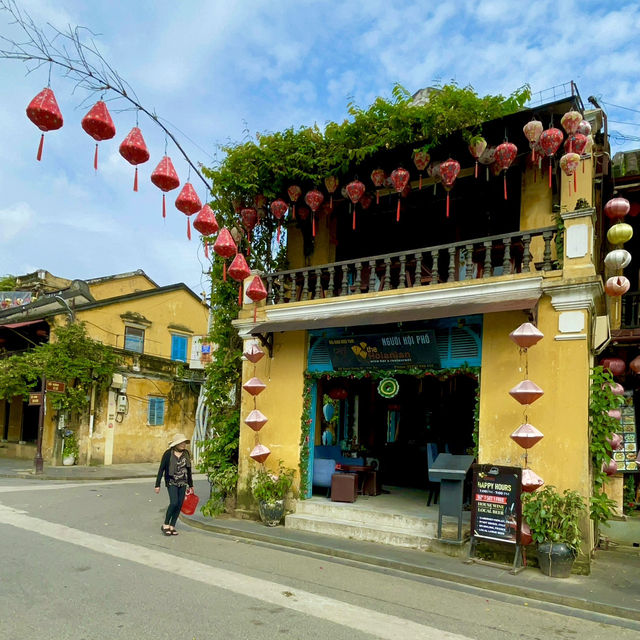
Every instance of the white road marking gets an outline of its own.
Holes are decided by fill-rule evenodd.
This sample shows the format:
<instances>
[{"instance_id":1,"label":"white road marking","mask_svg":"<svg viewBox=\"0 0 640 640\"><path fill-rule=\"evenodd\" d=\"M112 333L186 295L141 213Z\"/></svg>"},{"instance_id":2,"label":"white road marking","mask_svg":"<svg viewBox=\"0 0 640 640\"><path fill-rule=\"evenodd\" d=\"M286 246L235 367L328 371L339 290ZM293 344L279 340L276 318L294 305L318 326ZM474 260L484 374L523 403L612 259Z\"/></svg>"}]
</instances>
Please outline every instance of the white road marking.
<instances>
[{"instance_id":1,"label":"white road marking","mask_svg":"<svg viewBox=\"0 0 640 640\"><path fill-rule=\"evenodd\" d=\"M468 637L448 632L404 619L290 587L282 584L240 574L134 544L119 541L29 516L18 510L0 504L0 524L8 525L89 549L93 551L136 563L229 591L360 631L385 640L396 640L400 638L410 638L414 640L473 640Z\"/></svg>"},{"instance_id":2,"label":"white road marking","mask_svg":"<svg viewBox=\"0 0 640 640\"><path fill-rule=\"evenodd\" d=\"M54 484L45 483L45 481L34 481L28 480L32 484L27 485L13 486L4 486L0 487L0 493L8 493L26 491L34 491L51 490L73 488L125 484L131 483L146 484L152 489L155 482L155 478L131 478L129 479L108 480L94 481L87 481L71 483L63 483L58 481Z\"/></svg>"}]
</instances>

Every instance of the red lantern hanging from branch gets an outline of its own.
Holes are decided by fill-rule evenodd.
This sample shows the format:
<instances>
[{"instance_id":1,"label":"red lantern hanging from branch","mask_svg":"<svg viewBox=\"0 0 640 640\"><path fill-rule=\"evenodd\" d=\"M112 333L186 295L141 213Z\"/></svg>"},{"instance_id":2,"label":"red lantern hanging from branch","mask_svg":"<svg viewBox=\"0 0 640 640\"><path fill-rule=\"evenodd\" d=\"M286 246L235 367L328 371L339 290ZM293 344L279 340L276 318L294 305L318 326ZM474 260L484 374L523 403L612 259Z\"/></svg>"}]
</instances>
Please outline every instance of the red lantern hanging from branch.
<instances>
[{"instance_id":1,"label":"red lantern hanging from branch","mask_svg":"<svg viewBox=\"0 0 640 640\"><path fill-rule=\"evenodd\" d=\"M350 183L345 186L347 194L350 199L352 203L353 210L352 217L352 229L355 230L356 228L356 205L364 193L366 188L364 184L360 181L356 179Z\"/></svg>"},{"instance_id":2,"label":"red lantern hanging from branch","mask_svg":"<svg viewBox=\"0 0 640 640\"><path fill-rule=\"evenodd\" d=\"M254 302L254 315L253 319L256 323L257 315L257 302L266 299L267 295L267 291L261 278L257 274L247 288L245 294Z\"/></svg>"},{"instance_id":3,"label":"red lantern hanging from branch","mask_svg":"<svg viewBox=\"0 0 640 640\"><path fill-rule=\"evenodd\" d=\"M422 173L426 168L430 161L430 154L425 151L420 150L414 152L413 159L415 165L419 172L419 188L421 191L422 185Z\"/></svg>"},{"instance_id":4,"label":"red lantern hanging from branch","mask_svg":"<svg viewBox=\"0 0 640 640\"><path fill-rule=\"evenodd\" d=\"M505 142L497 146L495 153L495 162L496 166L499 170L504 172L503 176L504 184L504 199L507 200L507 191L506 172L517 156L517 148L515 144L509 142Z\"/></svg>"},{"instance_id":5,"label":"red lantern hanging from branch","mask_svg":"<svg viewBox=\"0 0 640 640\"><path fill-rule=\"evenodd\" d=\"M542 132L539 142L543 152L549 159L549 188L552 188L552 158L562 143L564 136L561 130L552 127Z\"/></svg>"},{"instance_id":6,"label":"red lantern hanging from branch","mask_svg":"<svg viewBox=\"0 0 640 640\"><path fill-rule=\"evenodd\" d=\"M193 227L203 236L210 236L218 232L219 227L213 211L208 204L205 204L200 211L194 220ZM203 239L205 253L205 257L207 260L209 256L208 249L208 243Z\"/></svg>"},{"instance_id":7,"label":"red lantern hanging from branch","mask_svg":"<svg viewBox=\"0 0 640 640\"><path fill-rule=\"evenodd\" d=\"M184 185L175 202L176 208L187 216L187 236L190 241L191 239L190 216L200 211L202 207L202 204L196 192L191 183L187 182Z\"/></svg>"},{"instance_id":8,"label":"red lantern hanging from branch","mask_svg":"<svg viewBox=\"0 0 640 640\"><path fill-rule=\"evenodd\" d=\"M240 214L242 221L243 225L247 231L247 238L248 244L247 251L247 255L250 255L251 237L251 233L257 224L258 220L258 214L256 209L252 207L246 207L241 210Z\"/></svg>"},{"instance_id":9,"label":"red lantern hanging from branch","mask_svg":"<svg viewBox=\"0 0 640 640\"><path fill-rule=\"evenodd\" d=\"M81 122L82 129L96 140L96 145L94 157L94 169L97 170L98 166L98 142L110 139L114 137L116 133L115 127L106 105L105 101L99 100L89 111L84 117Z\"/></svg>"},{"instance_id":10,"label":"red lantern hanging from branch","mask_svg":"<svg viewBox=\"0 0 640 640\"><path fill-rule=\"evenodd\" d=\"M327 176L324 181L325 182L325 186L327 190L330 195L330 208L333 209L333 194L336 190L339 185L339 179L335 176Z\"/></svg>"},{"instance_id":11,"label":"red lantern hanging from branch","mask_svg":"<svg viewBox=\"0 0 640 640\"><path fill-rule=\"evenodd\" d=\"M302 192L300 187L296 185L291 185L293 186L288 187L287 192L292 203L292 219L295 219L296 215L295 214L295 204L299 198Z\"/></svg>"},{"instance_id":12,"label":"red lantern hanging from branch","mask_svg":"<svg viewBox=\"0 0 640 640\"><path fill-rule=\"evenodd\" d=\"M251 273L243 253L237 253L234 259L228 269L228 273L231 278L241 283L240 286L238 296L238 304L240 308L242 305L243 282Z\"/></svg>"},{"instance_id":13,"label":"red lantern hanging from branch","mask_svg":"<svg viewBox=\"0 0 640 640\"><path fill-rule=\"evenodd\" d=\"M481 136L474 136L470 141L469 147L468 147L471 154L475 160L475 169L474 173L476 180L478 177L478 163L479 159L482 155L487 147L487 143L485 139Z\"/></svg>"},{"instance_id":14,"label":"red lantern hanging from branch","mask_svg":"<svg viewBox=\"0 0 640 640\"><path fill-rule=\"evenodd\" d=\"M449 210L450 206L449 201L449 193L453 186L460 171L460 164L455 160L450 158L446 161L441 163L439 169L441 181L447 193L446 208L446 217L449 218Z\"/></svg>"},{"instance_id":15,"label":"red lantern hanging from branch","mask_svg":"<svg viewBox=\"0 0 640 640\"><path fill-rule=\"evenodd\" d=\"M410 174L406 169L399 167L392 172L390 178L393 185L399 195L397 205L396 221L399 222L400 218L400 210L401 206L400 199L400 195L409 182Z\"/></svg>"},{"instance_id":16,"label":"red lantern hanging from branch","mask_svg":"<svg viewBox=\"0 0 640 640\"><path fill-rule=\"evenodd\" d=\"M535 160L536 151L535 150L543 130L543 123L534 119L524 125L523 132L529 143L532 153L532 161Z\"/></svg>"},{"instance_id":17,"label":"red lantern hanging from branch","mask_svg":"<svg viewBox=\"0 0 640 640\"><path fill-rule=\"evenodd\" d=\"M315 214L318 209L324 200L324 195L319 190L313 189L305 194L304 200L311 210L312 214L312 234L314 238L316 233L315 220Z\"/></svg>"},{"instance_id":18,"label":"red lantern hanging from branch","mask_svg":"<svg viewBox=\"0 0 640 640\"><path fill-rule=\"evenodd\" d=\"M28 117L41 131L45 132L60 129L63 125L63 118L52 90L48 86L32 99L27 107L26 112ZM44 133L42 133L37 154L37 160L41 161L44 139Z\"/></svg>"},{"instance_id":19,"label":"red lantern hanging from branch","mask_svg":"<svg viewBox=\"0 0 640 640\"><path fill-rule=\"evenodd\" d=\"M383 169L378 168L373 170L370 176L373 183L376 188L376 204L379 205L379 189L384 186L387 175Z\"/></svg>"},{"instance_id":20,"label":"red lantern hanging from branch","mask_svg":"<svg viewBox=\"0 0 640 640\"><path fill-rule=\"evenodd\" d=\"M151 175L151 182L163 192L162 218L166 218L166 208L165 193L177 188L180 184L180 181L169 156L165 155L159 163Z\"/></svg>"},{"instance_id":21,"label":"red lantern hanging from branch","mask_svg":"<svg viewBox=\"0 0 640 640\"><path fill-rule=\"evenodd\" d=\"M277 233L277 241L280 245L281 233L281 221L286 213L288 206L282 199L277 199L271 203L270 208L272 213L278 222Z\"/></svg>"},{"instance_id":22,"label":"red lantern hanging from branch","mask_svg":"<svg viewBox=\"0 0 640 640\"><path fill-rule=\"evenodd\" d=\"M138 192L138 170L137 165L148 162L150 155L140 129L134 126L120 145L119 150L120 155L131 164L135 166L134 185L133 190Z\"/></svg>"},{"instance_id":23,"label":"red lantern hanging from branch","mask_svg":"<svg viewBox=\"0 0 640 640\"><path fill-rule=\"evenodd\" d=\"M237 253L237 246L229 230L225 228L222 228L213 246L213 251L224 259L228 259ZM226 281L226 262L223 262L223 280Z\"/></svg>"}]
</instances>

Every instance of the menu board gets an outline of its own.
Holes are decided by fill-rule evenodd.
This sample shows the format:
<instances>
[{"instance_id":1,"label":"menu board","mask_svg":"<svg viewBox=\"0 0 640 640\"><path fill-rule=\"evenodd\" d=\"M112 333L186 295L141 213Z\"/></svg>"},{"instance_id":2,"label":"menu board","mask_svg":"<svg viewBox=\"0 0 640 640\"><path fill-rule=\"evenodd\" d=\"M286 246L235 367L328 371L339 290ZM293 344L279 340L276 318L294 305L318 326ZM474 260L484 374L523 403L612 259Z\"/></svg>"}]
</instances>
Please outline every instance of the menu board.
<instances>
[{"instance_id":1,"label":"menu board","mask_svg":"<svg viewBox=\"0 0 640 640\"><path fill-rule=\"evenodd\" d=\"M494 465L481 465L475 464L473 470L471 532L474 537L515 544L519 544L521 525L521 479L522 469L518 467L509 467Z\"/></svg>"},{"instance_id":2,"label":"menu board","mask_svg":"<svg viewBox=\"0 0 640 640\"><path fill-rule=\"evenodd\" d=\"M617 464L618 470L624 472L639 471L637 459L638 452L635 411L635 407L633 403L633 392L625 392L625 403L621 408L621 412L620 429L617 431L623 440L621 449L613 452L613 458Z\"/></svg>"}]
</instances>

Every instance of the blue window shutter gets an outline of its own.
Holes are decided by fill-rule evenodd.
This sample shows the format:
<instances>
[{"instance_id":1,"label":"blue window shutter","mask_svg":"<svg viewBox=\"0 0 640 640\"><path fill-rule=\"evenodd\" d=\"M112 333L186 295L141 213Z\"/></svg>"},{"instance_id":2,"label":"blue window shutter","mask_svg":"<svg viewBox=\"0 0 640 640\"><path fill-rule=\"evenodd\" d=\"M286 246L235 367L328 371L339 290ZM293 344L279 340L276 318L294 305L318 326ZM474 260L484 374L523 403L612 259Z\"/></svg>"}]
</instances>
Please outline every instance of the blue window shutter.
<instances>
[{"instance_id":1,"label":"blue window shutter","mask_svg":"<svg viewBox=\"0 0 640 640\"><path fill-rule=\"evenodd\" d=\"M171 360L186 362L187 360L187 338L184 336L172 335L171 352Z\"/></svg>"},{"instance_id":2,"label":"blue window shutter","mask_svg":"<svg viewBox=\"0 0 640 640\"><path fill-rule=\"evenodd\" d=\"M164 407L165 399L163 398L151 397L148 402L148 422L150 426L155 426L164 424Z\"/></svg>"}]
</instances>

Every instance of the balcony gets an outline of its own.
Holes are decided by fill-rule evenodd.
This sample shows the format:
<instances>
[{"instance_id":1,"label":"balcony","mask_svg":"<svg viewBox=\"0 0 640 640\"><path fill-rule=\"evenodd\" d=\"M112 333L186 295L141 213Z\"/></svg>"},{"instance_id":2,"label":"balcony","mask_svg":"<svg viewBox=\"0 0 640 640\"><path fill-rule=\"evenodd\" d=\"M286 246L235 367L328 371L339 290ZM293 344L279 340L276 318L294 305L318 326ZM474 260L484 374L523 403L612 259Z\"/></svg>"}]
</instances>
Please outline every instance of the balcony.
<instances>
[{"instance_id":1,"label":"balcony","mask_svg":"<svg viewBox=\"0 0 640 640\"><path fill-rule=\"evenodd\" d=\"M365 257L351 260L266 274L267 305L283 305L299 302L409 289L446 283L475 282L499 276L557 270L559 266L553 258L553 247L557 230L554 226L539 229L475 239L396 253ZM537 247L533 254L532 247Z\"/></svg>"}]
</instances>

